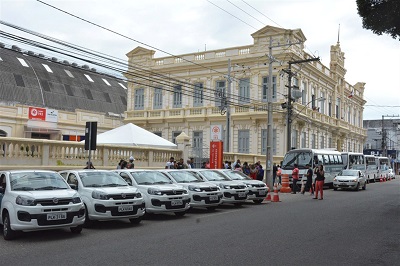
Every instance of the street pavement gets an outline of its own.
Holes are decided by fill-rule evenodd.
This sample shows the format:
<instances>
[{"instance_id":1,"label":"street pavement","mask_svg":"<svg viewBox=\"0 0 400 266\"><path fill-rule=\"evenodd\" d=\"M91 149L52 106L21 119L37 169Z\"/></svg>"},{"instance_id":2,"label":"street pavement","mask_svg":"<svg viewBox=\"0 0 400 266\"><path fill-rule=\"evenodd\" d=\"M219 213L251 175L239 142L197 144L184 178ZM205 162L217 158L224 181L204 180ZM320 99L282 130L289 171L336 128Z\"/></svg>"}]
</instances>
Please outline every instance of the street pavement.
<instances>
[{"instance_id":1,"label":"street pavement","mask_svg":"<svg viewBox=\"0 0 400 266\"><path fill-rule=\"evenodd\" d=\"M213 212L202 210L193 210L183 217L176 217L172 215L150 215L139 225L133 226L126 220L99 222L92 228L84 229L81 235L73 235L67 230L57 230L25 233L13 241L0 240L0 265L197 265L398 265L400 260L400 178L388 182L368 184L366 191L334 191L330 189L324 189L324 200L313 200L310 195L279 193L281 202L265 202L259 205L249 203L239 207L227 205Z\"/></svg>"}]
</instances>

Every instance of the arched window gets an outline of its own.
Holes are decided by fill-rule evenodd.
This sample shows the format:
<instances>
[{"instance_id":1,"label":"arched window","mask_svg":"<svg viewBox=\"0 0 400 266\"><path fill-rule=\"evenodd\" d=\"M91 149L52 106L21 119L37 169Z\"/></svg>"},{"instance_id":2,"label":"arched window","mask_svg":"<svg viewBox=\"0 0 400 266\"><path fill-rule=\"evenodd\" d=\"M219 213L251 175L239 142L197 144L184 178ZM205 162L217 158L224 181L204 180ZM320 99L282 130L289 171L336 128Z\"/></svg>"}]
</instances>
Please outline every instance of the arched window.
<instances>
[{"instance_id":1,"label":"arched window","mask_svg":"<svg viewBox=\"0 0 400 266\"><path fill-rule=\"evenodd\" d=\"M1 130L0 131L0 137L7 137L7 133L5 131Z\"/></svg>"}]
</instances>

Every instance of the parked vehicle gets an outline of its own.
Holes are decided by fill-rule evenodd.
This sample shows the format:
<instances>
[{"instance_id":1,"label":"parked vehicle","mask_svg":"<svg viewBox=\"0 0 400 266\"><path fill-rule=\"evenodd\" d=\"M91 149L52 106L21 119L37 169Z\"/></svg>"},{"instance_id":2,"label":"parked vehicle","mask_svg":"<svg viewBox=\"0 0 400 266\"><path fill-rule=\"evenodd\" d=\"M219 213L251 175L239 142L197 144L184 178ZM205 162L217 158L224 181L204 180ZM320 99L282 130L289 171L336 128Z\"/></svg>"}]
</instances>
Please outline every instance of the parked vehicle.
<instances>
[{"instance_id":1,"label":"parked vehicle","mask_svg":"<svg viewBox=\"0 0 400 266\"><path fill-rule=\"evenodd\" d=\"M217 171L219 171L226 175L229 178L234 181L238 181L244 184L248 187L248 200L252 200L255 203L262 203L265 198L267 195L267 190L268 188L265 183L259 180L256 180L252 179L243 173L238 171L234 171L229 169L221 169Z\"/></svg>"},{"instance_id":2,"label":"parked vehicle","mask_svg":"<svg viewBox=\"0 0 400 266\"><path fill-rule=\"evenodd\" d=\"M379 173L378 160L376 156L372 155L365 155L366 169L366 177L370 182L374 182L377 180L379 180Z\"/></svg>"},{"instance_id":3,"label":"parked vehicle","mask_svg":"<svg viewBox=\"0 0 400 266\"><path fill-rule=\"evenodd\" d=\"M67 170L59 172L67 181L70 186L77 189L85 205L85 224L89 226L96 220L111 220L127 218L132 224L140 223L141 219L145 212L145 207L142 195L137 189L128 185L123 178L114 172L103 170L97 170L88 169L84 170Z\"/></svg>"},{"instance_id":4,"label":"parked vehicle","mask_svg":"<svg viewBox=\"0 0 400 266\"><path fill-rule=\"evenodd\" d=\"M367 180L364 174L361 170L343 170L334 178L333 183L334 188L335 192L338 188L345 189L351 189L357 191L361 188L364 190L366 189Z\"/></svg>"},{"instance_id":5,"label":"parked vehicle","mask_svg":"<svg viewBox=\"0 0 400 266\"><path fill-rule=\"evenodd\" d=\"M211 182L219 186L223 194L222 203L232 203L238 206L246 202L249 191L246 185L241 182L233 181L219 171L210 169L186 169L181 171L190 171L195 173L201 178L205 181Z\"/></svg>"},{"instance_id":6,"label":"parked vehicle","mask_svg":"<svg viewBox=\"0 0 400 266\"><path fill-rule=\"evenodd\" d=\"M393 169L391 168L389 168L388 173L388 177L392 179L395 179L395 175Z\"/></svg>"},{"instance_id":7,"label":"parked vehicle","mask_svg":"<svg viewBox=\"0 0 400 266\"><path fill-rule=\"evenodd\" d=\"M213 210L222 203L222 193L219 187L213 183L202 180L199 176L192 172L186 171L168 169L166 170L159 170L165 174L174 182L185 187L189 193L191 199L190 203L190 207L201 207L206 208L209 210Z\"/></svg>"},{"instance_id":8,"label":"parked vehicle","mask_svg":"<svg viewBox=\"0 0 400 266\"><path fill-rule=\"evenodd\" d=\"M145 201L146 213L169 213L173 212L177 216L183 216L189 208L190 197L187 190L182 186L174 183L162 173L156 170L125 169L121 170L116 170L116 172L132 186L138 188L143 195Z\"/></svg>"},{"instance_id":9,"label":"parked vehicle","mask_svg":"<svg viewBox=\"0 0 400 266\"><path fill-rule=\"evenodd\" d=\"M71 189L62 177L57 173L52 171L38 170L17 170L13 171L6 171L0 172L0 222L3 226L3 236L6 241L12 239L17 235L17 231L30 231L59 228L70 228L71 232L79 234L82 230L82 225L85 220L85 210L80 196L75 190Z\"/></svg>"}]
</instances>

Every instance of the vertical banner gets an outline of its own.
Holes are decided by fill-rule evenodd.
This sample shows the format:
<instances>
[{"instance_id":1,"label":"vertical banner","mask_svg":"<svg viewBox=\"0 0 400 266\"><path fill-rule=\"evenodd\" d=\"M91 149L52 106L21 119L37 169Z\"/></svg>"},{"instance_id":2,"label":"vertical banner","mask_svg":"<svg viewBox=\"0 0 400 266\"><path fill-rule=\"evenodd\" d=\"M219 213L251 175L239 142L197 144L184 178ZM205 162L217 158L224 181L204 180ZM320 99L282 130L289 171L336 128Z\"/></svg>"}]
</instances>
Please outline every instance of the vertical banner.
<instances>
[{"instance_id":1,"label":"vertical banner","mask_svg":"<svg viewBox=\"0 0 400 266\"><path fill-rule=\"evenodd\" d=\"M96 150L97 136L97 122L86 122L85 135L85 150Z\"/></svg>"},{"instance_id":2,"label":"vertical banner","mask_svg":"<svg viewBox=\"0 0 400 266\"><path fill-rule=\"evenodd\" d=\"M221 141L211 141L210 144L210 169L222 169L223 167L223 142Z\"/></svg>"}]
</instances>

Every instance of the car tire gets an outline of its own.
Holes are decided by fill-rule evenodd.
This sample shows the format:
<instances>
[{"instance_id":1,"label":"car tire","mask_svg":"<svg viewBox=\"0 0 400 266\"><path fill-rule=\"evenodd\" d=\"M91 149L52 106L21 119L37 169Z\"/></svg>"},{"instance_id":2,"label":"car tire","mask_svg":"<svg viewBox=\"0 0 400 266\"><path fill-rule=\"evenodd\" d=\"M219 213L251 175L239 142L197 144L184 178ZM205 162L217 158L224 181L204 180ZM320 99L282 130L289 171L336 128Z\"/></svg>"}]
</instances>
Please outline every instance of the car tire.
<instances>
[{"instance_id":1,"label":"car tire","mask_svg":"<svg viewBox=\"0 0 400 266\"><path fill-rule=\"evenodd\" d=\"M175 214L177 217L181 217L185 215L186 213L186 211L182 211L184 212L175 212Z\"/></svg>"},{"instance_id":2,"label":"car tire","mask_svg":"<svg viewBox=\"0 0 400 266\"><path fill-rule=\"evenodd\" d=\"M366 185L367 183L365 181L363 188L362 186L362 190L366 190Z\"/></svg>"},{"instance_id":3,"label":"car tire","mask_svg":"<svg viewBox=\"0 0 400 266\"><path fill-rule=\"evenodd\" d=\"M142 217L137 217L139 218L130 218L129 220L131 224L138 224L142 221Z\"/></svg>"},{"instance_id":4,"label":"car tire","mask_svg":"<svg viewBox=\"0 0 400 266\"><path fill-rule=\"evenodd\" d=\"M74 234L79 234L81 233L83 228L82 225L78 225L80 226L72 227L71 226L70 231Z\"/></svg>"},{"instance_id":5,"label":"car tire","mask_svg":"<svg viewBox=\"0 0 400 266\"><path fill-rule=\"evenodd\" d=\"M9 214L7 213L5 213L5 215L3 219L3 238L6 240L10 240L14 239L17 235L17 232L11 229Z\"/></svg>"},{"instance_id":6,"label":"car tire","mask_svg":"<svg viewBox=\"0 0 400 266\"><path fill-rule=\"evenodd\" d=\"M353 190L358 191L359 191L360 185L360 183L357 183L357 185L355 189Z\"/></svg>"},{"instance_id":7,"label":"car tire","mask_svg":"<svg viewBox=\"0 0 400 266\"><path fill-rule=\"evenodd\" d=\"M334 187L333 190L336 191L339 189L336 187Z\"/></svg>"},{"instance_id":8,"label":"car tire","mask_svg":"<svg viewBox=\"0 0 400 266\"><path fill-rule=\"evenodd\" d=\"M263 201L263 199L256 199L258 200L253 200L253 202L257 204L261 204Z\"/></svg>"},{"instance_id":9,"label":"car tire","mask_svg":"<svg viewBox=\"0 0 400 266\"><path fill-rule=\"evenodd\" d=\"M85 227L89 227L93 226L93 222L89 217L88 213L88 209L85 203L85 220L84 225Z\"/></svg>"},{"instance_id":10,"label":"car tire","mask_svg":"<svg viewBox=\"0 0 400 266\"><path fill-rule=\"evenodd\" d=\"M217 207L215 206L211 206L206 208L208 209L206 210L211 211L215 211Z\"/></svg>"}]
</instances>

